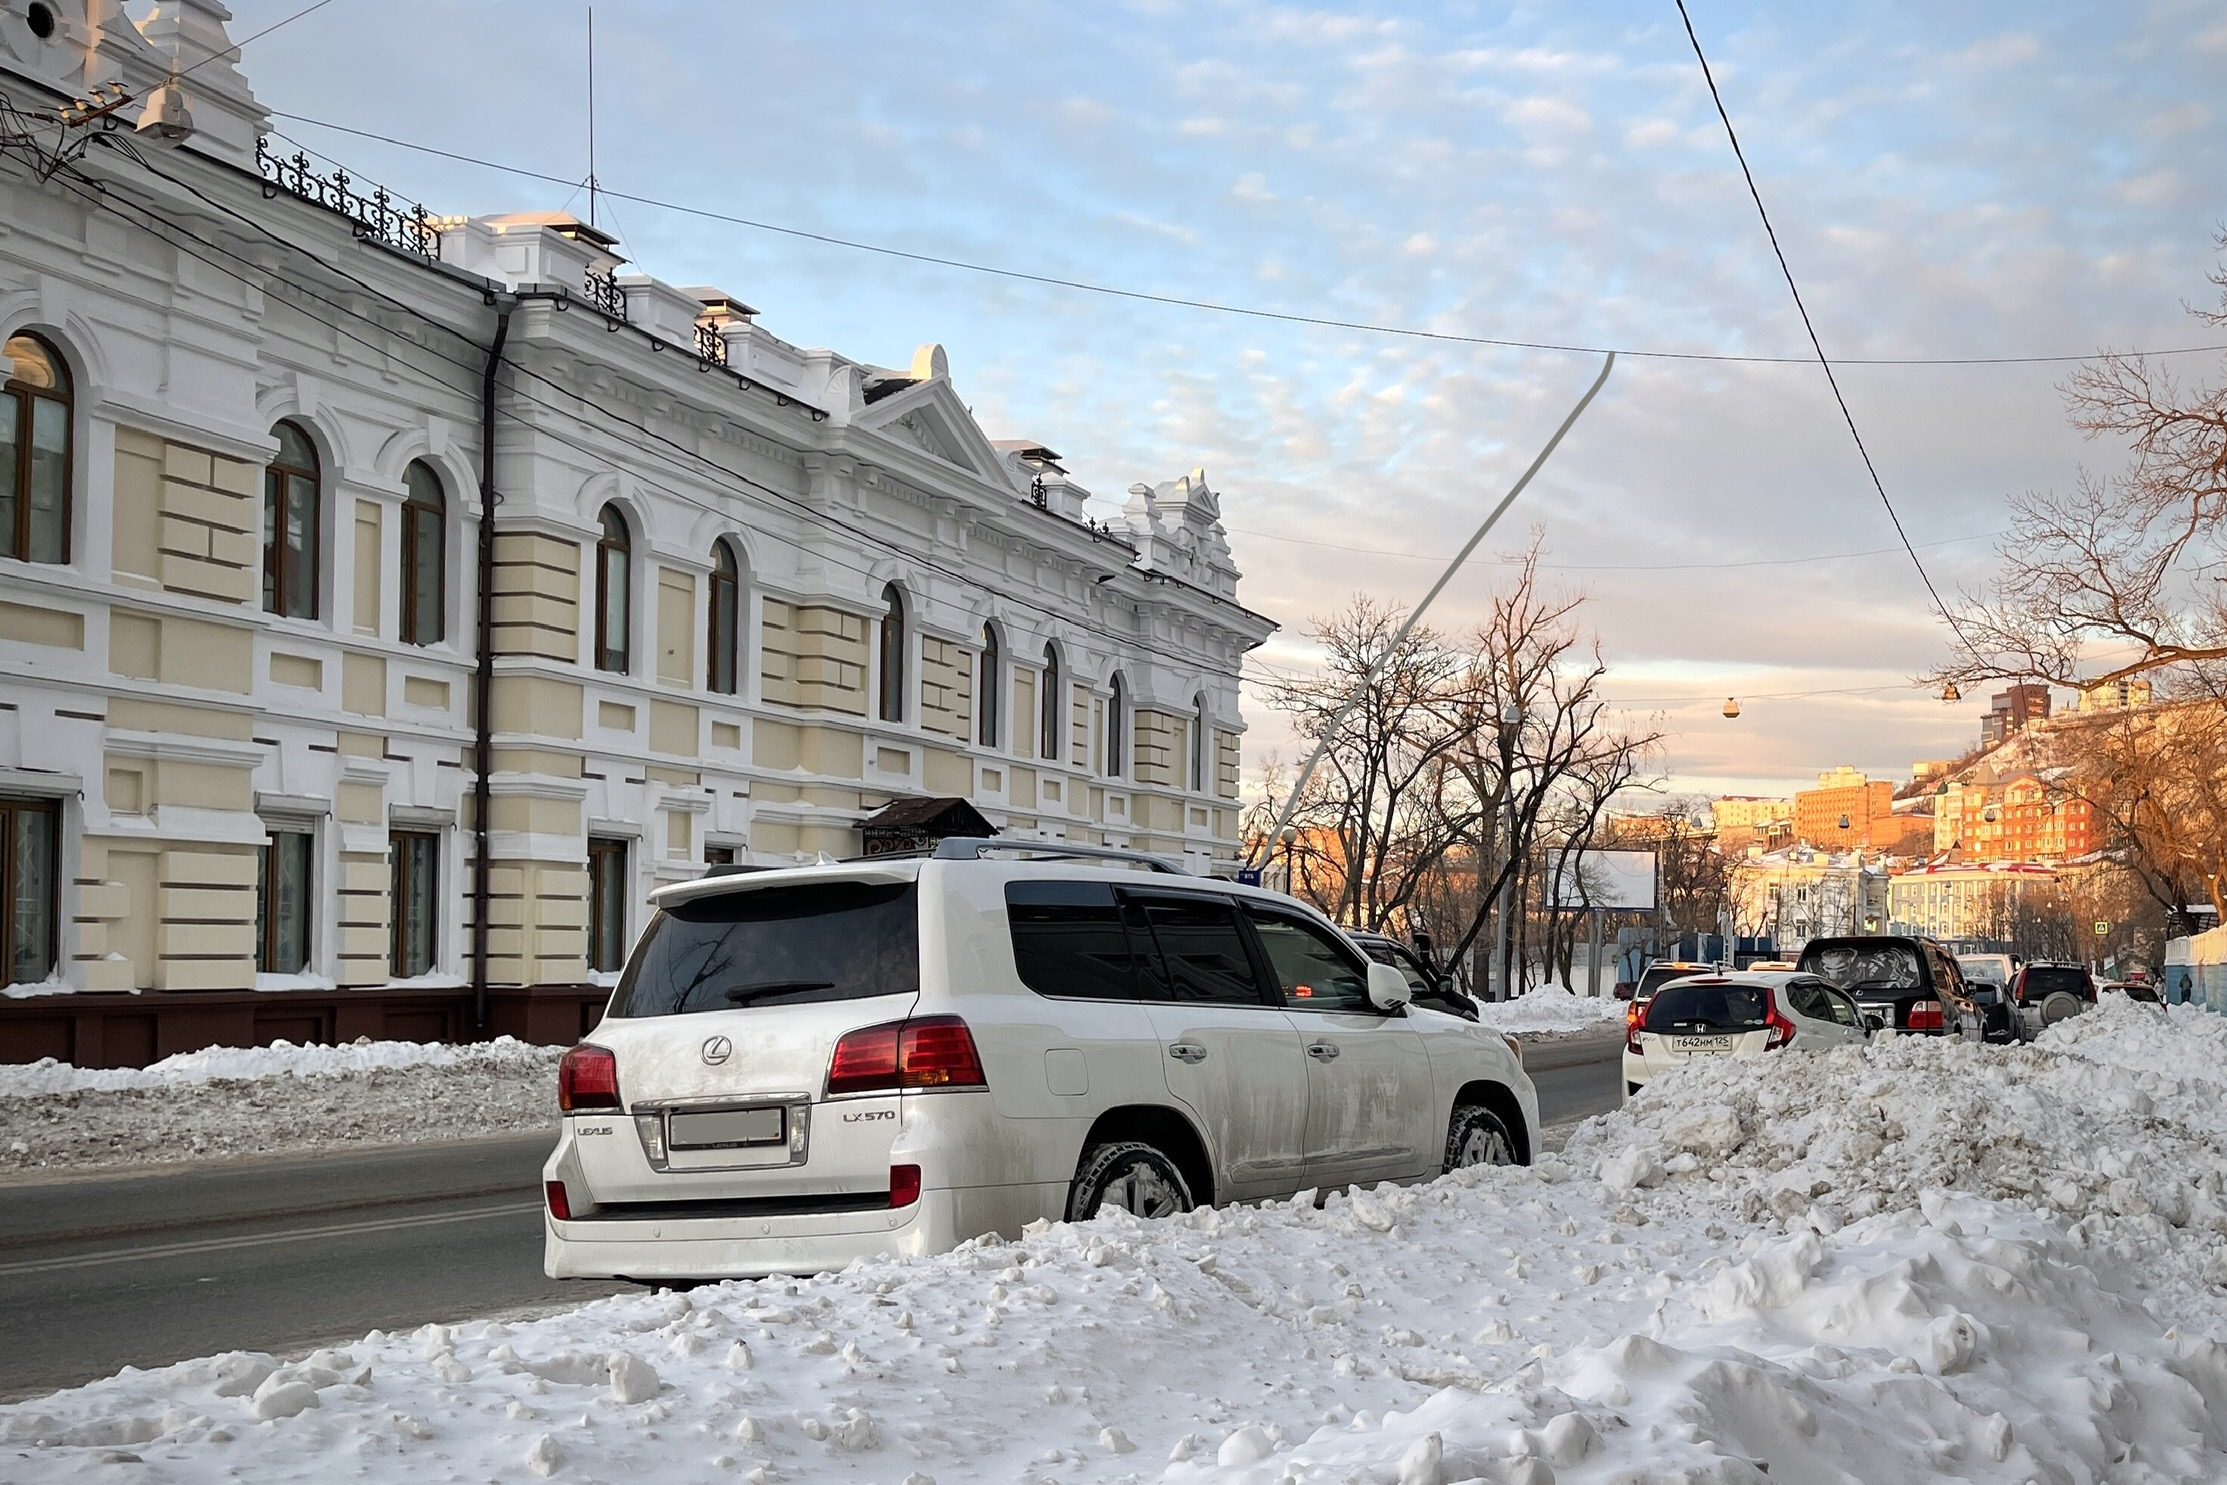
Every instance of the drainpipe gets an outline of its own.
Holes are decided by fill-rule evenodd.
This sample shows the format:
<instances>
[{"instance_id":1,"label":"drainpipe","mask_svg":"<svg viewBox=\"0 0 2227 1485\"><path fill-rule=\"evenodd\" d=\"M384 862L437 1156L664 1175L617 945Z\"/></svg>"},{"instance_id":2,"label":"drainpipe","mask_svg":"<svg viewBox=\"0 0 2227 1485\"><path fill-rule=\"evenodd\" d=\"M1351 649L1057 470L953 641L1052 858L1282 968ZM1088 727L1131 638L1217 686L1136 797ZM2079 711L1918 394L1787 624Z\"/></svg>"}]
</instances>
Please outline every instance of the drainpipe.
<instances>
[{"instance_id":1,"label":"drainpipe","mask_svg":"<svg viewBox=\"0 0 2227 1485\"><path fill-rule=\"evenodd\" d=\"M478 529L477 568L476 679L474 706L473 863L471 889L473 906L472 957L472 1011L474 1032L485 1034L489 1023L489 918L491 891L490 813L492 754L492 714L494 583L496 548L495 514L501 499L495 488L496 385L515 301L501 307L482 379L481 431L481 516Z\"/></svg>"}]
</instances>

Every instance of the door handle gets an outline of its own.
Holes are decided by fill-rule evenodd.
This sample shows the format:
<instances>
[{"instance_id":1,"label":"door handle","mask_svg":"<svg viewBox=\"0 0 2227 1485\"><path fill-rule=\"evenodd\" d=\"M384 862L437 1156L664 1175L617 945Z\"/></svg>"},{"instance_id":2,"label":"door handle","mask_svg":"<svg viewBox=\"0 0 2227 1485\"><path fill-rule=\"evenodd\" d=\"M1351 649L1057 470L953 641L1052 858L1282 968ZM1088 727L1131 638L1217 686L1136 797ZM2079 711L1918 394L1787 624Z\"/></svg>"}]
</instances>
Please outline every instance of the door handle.
<instances>
[{"instance_id":1,"label":"door handle","mask_svg":"<svg viewBox=\"0 0 2227 1485\"><path fill-rule=\"evenodd\" d=\"M1340 1054L1340 1048L1335 1044L1324 1041L1319 1041L1306 1047L1307 1055L1321 1061L1336 1059Z\"/></svg>"},{"instance_id":2,"label":"door handle","mask_svg":"<svg viewBox=\"0 0 2227 1485\"><path fill-rule=\"evenodd\" d=\"M1169 1055L1188 1064L1195 1064L1205 1061L1208 1052L1204 1046L1190 1042L1177 1042L1169 1044L1168 1049Z\"/></svg>"}]
</instances>

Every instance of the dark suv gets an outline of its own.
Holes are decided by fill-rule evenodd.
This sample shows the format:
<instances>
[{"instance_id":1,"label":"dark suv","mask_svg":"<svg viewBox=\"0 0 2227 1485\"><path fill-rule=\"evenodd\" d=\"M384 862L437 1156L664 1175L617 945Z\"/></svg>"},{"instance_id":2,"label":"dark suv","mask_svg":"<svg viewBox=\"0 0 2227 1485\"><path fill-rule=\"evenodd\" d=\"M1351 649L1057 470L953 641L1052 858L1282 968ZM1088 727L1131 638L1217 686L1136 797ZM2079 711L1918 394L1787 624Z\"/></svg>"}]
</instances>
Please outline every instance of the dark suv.
<instances>
[{"instance_id":1,"label":"dark suv","mask_svg":"<svg viewBox=\"0 0 2227 1485\"><path fill-rule=\"evenodd\" d=\"M1448 977L1435 970L1412 948L1389 935L1367 930L1347 930L1347 937L1371 959L1397 968L1407 980L1415 1002L1471 1021L1480 1020L1476 1004L1468 995L1453 986Z\"/></svg>"},{"instance_id":2,"label":"dark suv","mask_svg":"<svg viewBox=\"0 0 2227 1485\"><path fill-rule=\"evenodd\" d=\"M2096 981L2084 966L2070 963L2034 962L2023 966L2014 977L2010 989L2011 998L2020 1009L2044 1026L2066 1019L2097 1004L2098 992Z\"/></svg>"},{"instance_id":3,"label":"dark suv","mask_svg":"<svg viewBox=\"0 0 2227 1485\"><path fill-rule=\"evenodd\" d=\"M1852 996L1865 1014L1878 1016L1883 1025L1904 1033L1939 1035L1973 1026L1989 1040L2007 1040L2014 1037L2007 1008L1976 1001L1953 957L1939 944L1929 939L1888 935L1857 935L1812 939L1802 949L1797 968Z\"/></svg>"}]
</instances>

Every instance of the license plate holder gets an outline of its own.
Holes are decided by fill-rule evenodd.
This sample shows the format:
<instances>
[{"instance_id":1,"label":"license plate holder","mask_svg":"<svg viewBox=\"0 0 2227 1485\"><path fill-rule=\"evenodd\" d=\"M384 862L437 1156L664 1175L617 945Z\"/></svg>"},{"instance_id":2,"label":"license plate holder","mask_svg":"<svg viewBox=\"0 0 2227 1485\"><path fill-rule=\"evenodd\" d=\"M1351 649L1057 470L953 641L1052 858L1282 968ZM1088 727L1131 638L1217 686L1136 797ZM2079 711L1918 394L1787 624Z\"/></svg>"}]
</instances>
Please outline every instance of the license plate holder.
<instances>
[{"instance_id":1,"label":"license plate holder","mask_svg":"<svg viewBox=\"0 0 2227 1485\"><path fill-rule=\"evenodd\" d=\"M1733 1047L1733 1040L1730 1036L1716 1035L1684 1035L1670 1038L1672 1050L1689 1054L1729 1054Z\"/></svg>"},{"instance_id":2,"label":"license plate holder","mask_svg":"<svg viewBox=\"0 0 2227 1485\"><path fill-rule=\"evenodd\" d=\"M730 1109L672 1111L668 1116L667 1141L673 1150L731 1149L783 1145L788 1139L787 1110L779 1106Z\"/></svg>"}]
</instances>

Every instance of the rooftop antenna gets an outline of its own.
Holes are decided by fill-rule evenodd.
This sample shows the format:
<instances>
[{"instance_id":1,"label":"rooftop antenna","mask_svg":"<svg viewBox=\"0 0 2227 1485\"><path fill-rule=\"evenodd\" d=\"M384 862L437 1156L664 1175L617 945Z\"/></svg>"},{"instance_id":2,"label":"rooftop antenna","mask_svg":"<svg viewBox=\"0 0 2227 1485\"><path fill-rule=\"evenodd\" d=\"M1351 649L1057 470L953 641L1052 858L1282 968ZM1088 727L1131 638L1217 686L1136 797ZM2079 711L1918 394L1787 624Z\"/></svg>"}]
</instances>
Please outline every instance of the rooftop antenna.
<instances>
[{"instance_id":1,"label":"rooftop antenna","mask_svg":"<svg viewBox=\"0 0 2227 1485\"><path fill-rule=\"evenodd\" d=\"M586 182L589 208L589 226L597 226L597 202L598 184L595 165L595 85L593 15L593 7L589 4L586 8L587 28L587 126L588 170Z\"/></svg>"}]
</instances>

